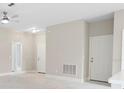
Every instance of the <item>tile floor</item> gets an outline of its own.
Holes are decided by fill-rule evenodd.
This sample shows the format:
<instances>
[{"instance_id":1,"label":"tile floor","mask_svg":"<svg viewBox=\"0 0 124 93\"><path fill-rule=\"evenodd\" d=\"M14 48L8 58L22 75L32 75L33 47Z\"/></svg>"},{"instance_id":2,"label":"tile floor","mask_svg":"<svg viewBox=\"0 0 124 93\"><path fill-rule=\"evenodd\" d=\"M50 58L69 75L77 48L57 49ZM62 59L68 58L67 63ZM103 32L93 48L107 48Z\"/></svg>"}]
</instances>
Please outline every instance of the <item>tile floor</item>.
<instances>
[{"instance_id":1,"label":"tile floor","mask_svg":"<svg viewBox=\"0 0 124 93\"><path fill-rule=\"evenodd\" d=\"M0 89L110 89L110 86L102 85L96 83L96 84L92 82L87 82L83 83L71 81L66 81L54 78L48 77L45 76L45 74L33 73L24 73L20 74L10 75L4 76L0 76Z\"/></svg>"}]
</instances>

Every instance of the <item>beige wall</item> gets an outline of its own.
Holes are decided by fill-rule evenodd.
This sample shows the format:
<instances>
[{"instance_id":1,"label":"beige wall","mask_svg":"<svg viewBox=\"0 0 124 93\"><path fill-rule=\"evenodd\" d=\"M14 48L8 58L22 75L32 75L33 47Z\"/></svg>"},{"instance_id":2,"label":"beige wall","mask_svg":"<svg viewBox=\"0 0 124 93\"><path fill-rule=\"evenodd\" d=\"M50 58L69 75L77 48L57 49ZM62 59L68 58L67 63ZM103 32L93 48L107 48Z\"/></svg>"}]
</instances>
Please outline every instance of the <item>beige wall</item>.
<instances>
[{"instance_id":1,"label":"beige wall","mask_svg":"<svg viewBox=\"0 0 124 93\"><path fill-rule=\"evenodd\" d=\"M97 36L104 35L113 34L113 31L114 19L108 19L110 20L105 20L91 23L89 25L89 36Z\"/></svg>"},{"instance_id":2,"label":"beige wall","mask_svg":"<svg viewBox=\"0 0 124 93\"><path fill-rule=\"evenodd\" d=\"M86 22L82 21L72 21L74 22L70 22L56 25L48 27L48 31L46 33L46 70L47 74L51 74L63 76L75 77L77 78L84 79L87 75L87 71L88 73L86 66L88 66L88 47L88 24ZM63 64L72 64L77 65L77 74L75 75L71 75L63 74L62 72ZM86 69L85 71L83 70Z\"/></svg>"},{"instance_id":3,"label":"beige wall","mask_svg":"<svg viewBox=\"0 0 124 93\"><path fill-rule=\"evenodd\" d=\"M113 39L114 37L113 44L113 74L119 72L121 69L121 56L122 48L121 50L122 46L122 42L121 44L122 40L122 31L124 28L124 10L119 11L115 12L114 19L114 35Z\"/></svg>"},{"instance_id":4,"label":"beige wall","mask_svg":"<svg viewBox=\"0 0 124 93\"><path fill-rule=\"evenodd\" d=\"M107 20L99 22L91 23L89 25L85 22L81 20L77 21L74 21L66 23L56 25L48 27L48 31L46 33L46 54L44 52L44 59L46 55L46 74L50 74L65 76L74 77L82 79L87 79L88 75L89 64L88 58L89 60L89 40L88 36L104 35L113 33L113 19L109 20ZM23 45L23 70L36 70L36 43L36 37L44 35L45 34L38 33L34 35L35 34L20 32L15 32L14 30L2 28L0 30L0 63L1 61L0 69L0 73L6 73L11 71L11 45L13 40L16 41L21 41ZM123 24L122 20L124 13L117 12L116 14L115 12L114 33L114 45L113 52L114 50L113 61L113 72L116 72L120 70L121 50L121 32L123 27L122 22ZM62 72L62 68L63 64L72 64L77 65L77 74L75 75L71 75L63 74ZM119 33L118 31L119 28Z\"/></svg>"},{"instance_id":5,"label":"beige wall","mask_svg":"<svg viewBox=\"0 0 124 93\"><path fill-rule=\"evenodd\" d=\"M22 42L23 50L23 70L34 70L35 68L34 53L34 49L33 42L34 38L32 34L28 33L21 32L17 32L11 29L4 28L0 28L0 73L6 73L11 72L11 59L12 55L11 54L12 50L11 52L12 46L12 41L18 41Z\"/></svg>"}]
</instances>

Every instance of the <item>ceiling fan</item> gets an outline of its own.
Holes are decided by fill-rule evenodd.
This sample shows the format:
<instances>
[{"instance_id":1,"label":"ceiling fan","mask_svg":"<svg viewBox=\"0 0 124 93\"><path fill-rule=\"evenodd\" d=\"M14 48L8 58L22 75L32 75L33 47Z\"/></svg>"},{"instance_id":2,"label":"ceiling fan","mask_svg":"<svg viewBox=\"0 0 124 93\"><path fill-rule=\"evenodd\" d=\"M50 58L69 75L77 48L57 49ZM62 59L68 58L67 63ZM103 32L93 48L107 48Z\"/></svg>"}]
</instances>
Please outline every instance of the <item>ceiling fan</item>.
<instances>
[{"instance_id":1,"label":"ceiling fan","mask_svg":"<svg viewBox=\"0 0 124 93\"><path fill-rule=\"evenodd\" d=\"M14 22L18 23L20 21L16 20L11 20L20 16L16 15L11 16L13 17L9 17L7 14L9 13L7 11L3 11L2 13L2 17L0 21L2 24L6 24L10 22ZM16 4L13 3L8 4L9 7L11 7Z\"/></svg>"},{"instance_id":2,"label":"ceiling fan","mask_svg":"<svg viewBox=\"0 0 124 93\"><path fill-rule=\"evenodd\" d=\"M20 22L17 20L11 20L18 17L18 15L14 15L11 17L9 17L7 16L8 12L4 11L2 13L2 17L0 21L1 21L2 24L6 24L10 22Z\"/></svg>"}]
</instances>

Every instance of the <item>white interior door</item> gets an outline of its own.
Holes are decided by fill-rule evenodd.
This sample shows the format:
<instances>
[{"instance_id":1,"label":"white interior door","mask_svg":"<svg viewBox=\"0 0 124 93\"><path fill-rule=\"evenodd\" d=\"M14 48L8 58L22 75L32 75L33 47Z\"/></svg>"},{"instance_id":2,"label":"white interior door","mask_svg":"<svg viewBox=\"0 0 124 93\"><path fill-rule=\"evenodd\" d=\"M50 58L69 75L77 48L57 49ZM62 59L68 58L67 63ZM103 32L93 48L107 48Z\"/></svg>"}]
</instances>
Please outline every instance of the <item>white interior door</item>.
<instances>
[{"instance_id":1,"label":"white interior door","mask_svg":"<svg viewBox=\"0 0 124 93\"><path fill-rule=\"evenodd\" d=\"M12 57L13 55L12 60L12 71L17 72L21 71L22 69L22 44L19 42L13 42L12 49Z\"/></svg>"},{"instance_id":2,"label":"white interior door","mask_svg":"<svg viewBox=\"0 0 124 93\"><path fill-rule=\"evenodd\" d=\"M44 67L46 67L45 60L45 36L43 35L39 35L36 37L36 41L37 45L36 43L37 47L37 72L41 72L45 73L46 72L46 68Z\"/></svg>"},{"instance_id":3,"label":"white interior door","mask_svg":"<svg viewBox=\"0 0 124 93\"><path fill-rule=\"evenodd\" d=\"M90 79L93 80L104 81L108 81L108 78L111 77L112 73L112 50L113 46L112 48L113 44L112 44L113 42L112 35L105 35L107 36L102 36L90 37L90 55L89 59L90 63Z\"/></svg>"}]
</instances>

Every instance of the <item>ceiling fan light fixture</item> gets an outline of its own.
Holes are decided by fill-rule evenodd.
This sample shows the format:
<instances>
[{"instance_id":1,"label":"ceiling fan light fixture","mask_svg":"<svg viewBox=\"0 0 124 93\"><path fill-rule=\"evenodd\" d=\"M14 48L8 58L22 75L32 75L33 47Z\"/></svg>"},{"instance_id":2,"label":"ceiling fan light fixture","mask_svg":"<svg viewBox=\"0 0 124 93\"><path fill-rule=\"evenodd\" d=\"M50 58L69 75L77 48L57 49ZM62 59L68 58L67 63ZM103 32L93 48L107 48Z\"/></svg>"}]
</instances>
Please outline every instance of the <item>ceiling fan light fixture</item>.
<instances>
[{"instance_id":1,"label":"ceiling fan light fixture","mask_svg":"<svg viewBox=\"0 0 124 93\"><path fill-rule=\"evenodd\" d=\"M1 23L5 24L9 23L9 19L7 18L3 18L1 21Z\"/></svg>"}]
</instances>

